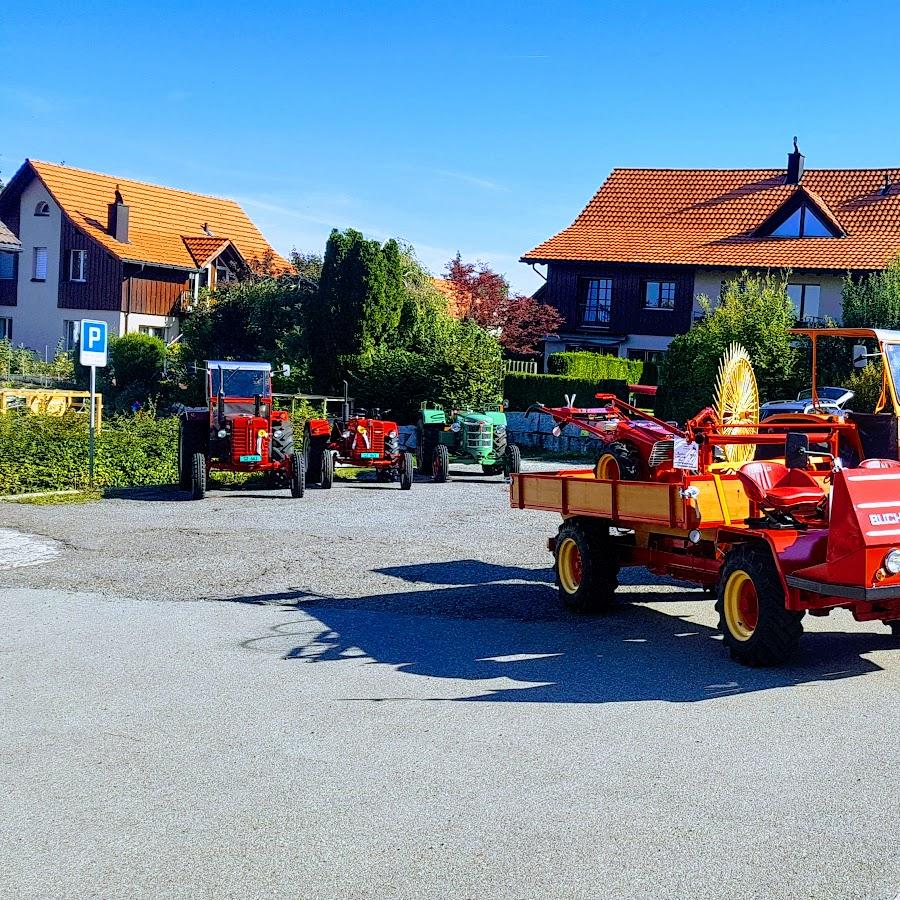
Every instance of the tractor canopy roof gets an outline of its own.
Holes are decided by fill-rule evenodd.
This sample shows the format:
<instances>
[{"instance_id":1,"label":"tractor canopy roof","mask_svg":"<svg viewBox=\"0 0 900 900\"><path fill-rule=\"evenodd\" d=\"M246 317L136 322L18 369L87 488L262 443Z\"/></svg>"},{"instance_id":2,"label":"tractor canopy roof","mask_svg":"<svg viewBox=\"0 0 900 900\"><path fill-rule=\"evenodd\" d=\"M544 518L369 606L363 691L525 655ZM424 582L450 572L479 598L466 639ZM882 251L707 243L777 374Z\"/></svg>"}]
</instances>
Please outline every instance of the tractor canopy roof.
<instances>
[{"instance_id":1,"label":"tractor canopy roof","mask_svg":"<svg viewBox=\"0 0 900 900\"><path fill-rule=\"evenodd\" d=\"M804 335L813 339L824 337L875 339L882 343L900 343L900 331L896 330L873 328L846 328L837 327L833 328L793 328L790 333Z\"/></svg>"},{"instance_id":2,"label":"tractor canopy roof","mask_svg":"<svg viewBox=\"0 0 900 900\"><path fill-rule=\"evenodd\" d=\"M270 372L272 367L270 363L264 362L254 362L236 361L232 360L226 361L210 360L205 363L208 369L216 369L221 368L227 371L234 370L249 370Z\"/></svg>"},{"instance_id":3,"label":"tractor canopy roof","mask_svg":"<svg viewBox=\"0 0 900 900\"><path fill-rule=\"evenodd\" d=\"M218 395L220 390L228 397L250 398L257 395L269 396L271 389L271 367L270 363L233 361L206 361L210 379L210 390L212 395Z\"/></svg>"}]
</instances>

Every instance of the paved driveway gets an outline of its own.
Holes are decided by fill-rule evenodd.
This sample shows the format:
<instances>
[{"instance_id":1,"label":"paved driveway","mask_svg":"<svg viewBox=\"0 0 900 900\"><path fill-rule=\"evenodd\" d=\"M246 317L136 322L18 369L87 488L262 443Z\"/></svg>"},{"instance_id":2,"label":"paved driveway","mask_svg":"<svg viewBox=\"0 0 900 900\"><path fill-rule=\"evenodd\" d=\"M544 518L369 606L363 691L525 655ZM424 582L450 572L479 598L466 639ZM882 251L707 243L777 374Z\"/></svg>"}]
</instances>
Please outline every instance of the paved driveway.
<instances>
[{"instance_id":1,"label":"paved driveway","mask_svg":"<svg viewBox=\"0 0 900 900\"><path fill-rule=\"evenodd\" d=\"M853 623L848 615L810 622L796 662L776 672L743 669L724 657L711 605L699 592L630 572L621 610L596 620L560 612L550 583L545 540L557 525L552 515L508 510L504 485L461 468L451 485L416 484L410 493L374 484L339 484L294 502L283 492L227 492L191 504L168 492L138 492L82 507L0 506L0 709L0 895L14 897L454 897L891 898L900 894L900 792L898 788L900 653L882 625ZM30 565L6 568L25 541Z\"/></svg>"}]
</instances>

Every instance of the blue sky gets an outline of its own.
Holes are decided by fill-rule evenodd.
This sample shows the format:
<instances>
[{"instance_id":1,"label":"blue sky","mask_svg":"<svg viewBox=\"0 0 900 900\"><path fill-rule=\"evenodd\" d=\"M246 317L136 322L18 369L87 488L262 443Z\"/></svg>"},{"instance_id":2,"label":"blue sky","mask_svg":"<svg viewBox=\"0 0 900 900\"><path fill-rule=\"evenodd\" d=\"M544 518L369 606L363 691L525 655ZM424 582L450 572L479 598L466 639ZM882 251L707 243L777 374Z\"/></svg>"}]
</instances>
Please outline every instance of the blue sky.
<instances>
[{"instance_id":1,"label":"blue sky","mask_svg":"<svg viewBox=\"0 0 900 900\"><path fill-rule=\"evenodd\" d=\"M900 65L895 44L893 7L883 2L675 3L383 2L246 4L232 2L76 4L45 0L37 17L29 4L5 4L0 13L0 169L7 180L26 156L238 199L278 249L322 250L330 227L355 226L374 238L405 238L435 273L455 251L489 262L522 291L541 283L517 257L568 224L614 166L717 167L781 167L795 133L811 167L864 167L900 164L900 118L895 114Z\"/></svg>"}]
</instances>

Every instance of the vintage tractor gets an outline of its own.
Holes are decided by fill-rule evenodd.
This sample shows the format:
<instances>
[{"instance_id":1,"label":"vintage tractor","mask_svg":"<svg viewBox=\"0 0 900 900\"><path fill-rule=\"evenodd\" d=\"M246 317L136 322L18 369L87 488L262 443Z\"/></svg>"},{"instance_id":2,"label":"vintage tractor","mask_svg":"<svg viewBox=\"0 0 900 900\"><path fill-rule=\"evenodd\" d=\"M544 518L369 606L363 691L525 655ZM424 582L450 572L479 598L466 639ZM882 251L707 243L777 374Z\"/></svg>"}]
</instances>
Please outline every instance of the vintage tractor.
<instances>
[{"instance_id":1,"label":"vintage tractor","mask_svg":"<svg viewBox=\"0 0 900 900\"><path fill-rule=\"evenodd\" d=\"M378 482L399 482L400 490L409 490L413 484L414 468L413 456L401 446L399 427L396 422L382 419L380 410L355 409L348 395L347 383L345 382L342 409L339 417L308 420L305 426L303 448L307 484L319 484L323 488L332 488L335 464L342 463L355 467L374 468Z\"/></svg>"},{"instance_id":2,"label":"vintage tractor","mask_svg":"<svg viewBox=\"0 0 900 900\"><path fill-rule=\"evenodd\" d=\"M849 610L857 621L881 621L900 637L900 483L900 461L869 455L855 423L840 416L787 414L759 423L756 383L744 353L734 352L722 363L716 408L706 409L680 429L668 423L655 423L671 433L646 452L647 443L635 442L642 466L637 477L611 467L512 476L511 503L514 507L559 512L563 520L550 544L559 595L565 605L579 612L601 612L613 606L620 568L639 566L704 587L714 596L724 643L735 660L751 666L780 665L790 657L801 639L803 614L825 616L838 607ZM893 341L880 340L881 355L888 368L884 387L889 398L894 395ZM844 467L840 454L842 446L855 450L860 460ZM588 431L600 434L602 423L583 419ZM558 409L559 422L573 421L573 411Z\"/></svg>"},{"instance_id":3,"label":"vintage tractor","mask_svg":"<svg viewBox=\"0 0 900 900\"><path fill-rule=\"evenodd\" d=\"M507 422L504 405L480 410L453 411L448 415L443 408L426 402L422 404L416 427L417 469L423 473L431 473L435 482L446 482L449 476L450 461L470 462L481 465L484 474L509 476L521 469L521 454L519 446L507 440Z\"/></svg>"},{"instance_id":4,"label":"vintage tractor","mask_svg":"<svg viewBox=\"0 0 900 900\"><path fill-rule=\"evenodd\" d=\"M267 363L223 361L207 361L206 366L207 406L185 410L180 416L179 457L180 487L190 492L191 499L202 499L206 493L208 475L212 471L267 473L273 486L289 486L293 497L303 497L305 481L302 456L295 448L292 428L288 412L273 409L271 366Z\"/></svg>"}]
</instances>

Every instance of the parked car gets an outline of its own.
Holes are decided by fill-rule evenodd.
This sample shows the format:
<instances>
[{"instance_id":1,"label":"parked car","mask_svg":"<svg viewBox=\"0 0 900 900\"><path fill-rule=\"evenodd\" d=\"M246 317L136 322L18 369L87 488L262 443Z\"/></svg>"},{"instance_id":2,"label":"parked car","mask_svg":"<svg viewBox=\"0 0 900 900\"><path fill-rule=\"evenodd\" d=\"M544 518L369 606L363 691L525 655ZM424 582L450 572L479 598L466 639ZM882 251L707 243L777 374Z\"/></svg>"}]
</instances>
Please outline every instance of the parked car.
<instances>
[{"instance_id":1,"label":"parked car","mask_svg":"<svg viewBox=\"0 0 900 900\"><path fill-rule=\"evenodd\" d=\"M800 391L795 400L780 400L770 401L762 405L760 409L760 419L762 420L776 414L793 413L822 413L838 415L844 411L848 402L855 396L854 392L842 387L824 386L817 388L818 404L813 403L811 387Z\"/></svg>"}]
</instances>

